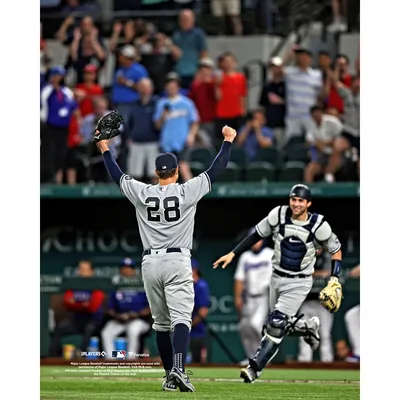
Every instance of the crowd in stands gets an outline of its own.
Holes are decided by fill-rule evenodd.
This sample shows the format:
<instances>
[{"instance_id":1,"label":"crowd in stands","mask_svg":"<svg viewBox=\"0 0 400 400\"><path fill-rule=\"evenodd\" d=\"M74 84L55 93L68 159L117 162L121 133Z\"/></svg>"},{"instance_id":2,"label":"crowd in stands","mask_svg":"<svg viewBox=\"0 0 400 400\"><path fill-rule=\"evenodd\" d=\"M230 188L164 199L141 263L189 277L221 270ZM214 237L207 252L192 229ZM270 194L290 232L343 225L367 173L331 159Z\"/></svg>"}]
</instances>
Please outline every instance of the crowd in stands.
<instances>
[{"instance_id":1,"label":"crowd in stands","mask_svg":"<svg viewBox=\"0 0 400 400\"><path fill-rule=\"evenodd\" d=\"M332 57L326 50L314 55L306 48L294 46L285 57L273 57L268 62L268 78L261 92L258 108L247 108L248 83L233 53L225 52L214 60L209 57L206 32L196 25L195 12L185 8L180 11L175 32L169 38L143 19L115 21L107 46L94 21L96 8L89 4L80 5L78 0L68 0L65 19L55 35L59 43L69 51L64 66L53 65L45 41L41 36L41 183L72 184L83 182L109 182L101 157L91 140L97 121L112 109L118 109L125 118L121 136L113 140L111 149L123 170L137 179L155 181L154 160L158 152L174 152L180 161L181 181L186 181L208 167L221 143L223 125L229 125L239 132L223 181L315 181L358 180L360 149L359 98L360 66L357 58L355 76L350 75L349 58L342 53ZM116 63L111 87L104 88L99 83L98 77L110 55L115 55ZM334 19L338 32L345 23L338 10L339 1L333 1ZM65 77L72 69L75 77L73 84L66 85ZM78 9L86 15L78 20L71 11ZM238 31L240 22L232 20ZM220 7L229 3L222 1Z\"/></svg>"}]
</instances>

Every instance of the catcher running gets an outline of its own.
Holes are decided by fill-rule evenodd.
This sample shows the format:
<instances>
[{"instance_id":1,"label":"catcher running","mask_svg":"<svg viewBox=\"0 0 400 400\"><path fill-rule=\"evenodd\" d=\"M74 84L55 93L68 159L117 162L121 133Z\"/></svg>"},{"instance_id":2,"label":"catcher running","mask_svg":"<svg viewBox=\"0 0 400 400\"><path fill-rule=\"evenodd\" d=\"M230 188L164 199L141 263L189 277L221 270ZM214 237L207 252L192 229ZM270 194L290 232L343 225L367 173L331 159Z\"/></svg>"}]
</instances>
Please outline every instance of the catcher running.
<instances>
[{"instance_id":1,"label":"catcher running","mask_svg":"<svg viewBox=\"0 0 400 400\"><path fill-rule=\"evenodd\" d=\"M240 372L245 383L251 383L260 376L262 371L278 352L280 345L285 335L302 336L314 351L318 348L320 320L316 317L305 320L295 316L311 289L313 282L312 276L316 259L316 252L322 248L331 254L332 264L331 277L326 287L320 293L319 297L322 305L330 312L335 312L339 309L342 298L342 288L338 278L341 267L342 254L340 242L323 215L308 212L311 202L311 191L306 185L296 184L289 193L289 206L279 206L275 208L261 221L257 224L250 234L229 253L218 259L214 264L215 269L222 263L222 268L226 267L229 263L260 240L271 236L274 243L274 252L272 260L273 272L270 284L269 307L272 311L269 315L263 329L261 342L254 356L249 361L249 365Z\"/></svg>"},{"instance_id":2,"label":"catcher running","mask_svg":"<svg viewBox=\"0 0 400 400\"><path fill-rule=\"evenodd\" d=\"M146 294L154 321L153 328L156 332L156 340L159 352L166 374L166 379L162 385L163 390L173 391L194 392L195 390L185 370L185 362L188 349L194 303L194 291L191 261L191 251L193 239L194 221L197 203L212 189L212 184L225 169L230 157L231 146L236 136L236 130L226 126L222 130L224 141L218 154L209 169L183 184L177 184L179 173L177 157L171 153L160 154L155 161L155 170L160 182L156 185L148 185L138 181L123 173L112 157L107 145L108 139L119 134L119 128L123 120L117 110L101 118L97 126L94 140L102 153L105 165L111 177L120 187L121 192L135 206L140 235L143 246L142 275ZM171 331L173 331L173 337L171 342Z\"/></svg>"}]
</instances>

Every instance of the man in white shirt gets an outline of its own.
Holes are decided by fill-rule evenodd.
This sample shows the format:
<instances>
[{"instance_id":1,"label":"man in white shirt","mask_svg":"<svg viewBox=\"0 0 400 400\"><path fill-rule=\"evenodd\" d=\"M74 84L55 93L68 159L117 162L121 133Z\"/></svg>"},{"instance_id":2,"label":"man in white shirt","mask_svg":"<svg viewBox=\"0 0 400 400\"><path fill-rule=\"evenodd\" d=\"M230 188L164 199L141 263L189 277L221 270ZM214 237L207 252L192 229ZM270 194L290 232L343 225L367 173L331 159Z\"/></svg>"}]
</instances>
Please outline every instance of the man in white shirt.
<instances>
[{"instance_id":1,"label":"man in white shirt","mask_svg":"<svg viewBox=\"0 0 400 400\"><path fill-rule=\"evenodd\" d=\"M334 140L341 134L343 127L342 122L336 116L332 115L324 114L323 109L319 106L313 106L310 111L312 119L310 127L306 134L306 141L309 146L311 161L305 169L304 176L305 183L310 183L314 182L316 176L323 173L328 163L332 150Z\"/></svg>"},{"instance_id":2,"label":"man in white shirt","mask_svg":"<svg viewBox=\"0 0 400 400\"><path fill-rule=\"evenodd\" d=\"M273 249L264 246L264 241L260 240L249 250L242 254L239 259L234 277L235 281L234 289L235 305L240 317L239 332L245 352L247 357L251 358L256 351L262 337L261 332L268 315L268 290L270 279L272 272L272 263ZM248 364L247 359L242 362Z\"/></svg>"}]
</instances>

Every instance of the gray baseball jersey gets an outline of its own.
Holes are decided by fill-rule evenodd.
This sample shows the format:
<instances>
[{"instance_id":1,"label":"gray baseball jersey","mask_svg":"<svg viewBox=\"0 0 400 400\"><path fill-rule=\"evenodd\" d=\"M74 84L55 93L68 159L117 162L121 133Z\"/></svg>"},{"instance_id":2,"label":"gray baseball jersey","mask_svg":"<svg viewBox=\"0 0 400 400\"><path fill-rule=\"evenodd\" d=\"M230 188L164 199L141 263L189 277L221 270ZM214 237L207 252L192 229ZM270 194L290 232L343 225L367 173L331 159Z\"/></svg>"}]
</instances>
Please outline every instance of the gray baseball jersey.
<instances>
[{"instance_id":1,"label":"gray baseball jersey","mask_svg":"<svg viewBox=\"0 0 400 400\"><path fill-rule=\"evenodd\" d=\"M311 275L314 271L314 267L316 260L316 251L321 248L332 254L340 250L341 244L328 223L321 214L309 214L307 221L299 221L291 218L291 209L287 206L278 206L271 211L265 218L256 225L256 230L261 237L265 238L272 235L274 243L274 254L272 260L273 268L289 274L297 275L298 274Z\"/></svg>"},{"instance_id":2,"label":"gray baseball jersey","mask_svg":"<svg viewBox=\"0 0 400 400\"><path fill-rule=\"evenodd\" d=\"M194 222L196 207L199 200L211 191L211 183L207 173L203 172L198 176L190 180L183 184L170 184L165 186L144 184L127 175L122 176L120 182L120 189L123 195L127 197L131 203L135 206L141 240L144 250L153 249L182 248L191 249L193 240Z\"/></svg>"}]
</instances>

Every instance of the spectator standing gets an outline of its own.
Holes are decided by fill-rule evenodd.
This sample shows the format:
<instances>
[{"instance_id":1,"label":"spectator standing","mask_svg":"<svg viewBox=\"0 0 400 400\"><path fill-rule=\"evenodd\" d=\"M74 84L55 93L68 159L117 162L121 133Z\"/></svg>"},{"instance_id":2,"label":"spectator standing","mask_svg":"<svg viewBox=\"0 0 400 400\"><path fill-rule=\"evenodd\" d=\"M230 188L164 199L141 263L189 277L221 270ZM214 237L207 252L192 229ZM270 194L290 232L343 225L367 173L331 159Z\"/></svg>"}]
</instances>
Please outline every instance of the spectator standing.
<instances>
[{"instance_id":1,"label":"spectator standing","mask_svg":"<svg viewBox=\"0 0 400 400\"><path fill-rule=\"evenodd\" d=\"M221 132L223 127L227 125L236 130L238 130L242 123L246 111L247 89L247 84L245 76L240 72L236 71L237 63L234 54L227 52L220 56L220 61L221 71L217 71L215 75L215 86L217 102L216 115L216 132Z\"/></svg>"},{"instance_id":2,"label":"spectator standing","mask_svg":"<svg viewBox=\"0 0 400 400\"><path fill-rule=\"evenodd\" d=\"M80 118L79 110L72 91L62 83L65 75L65 69L61 66L56 66L50 69L49 76L49 83L42 89L41 96L41 162L42 182L51 182L55 181L58 185L63 183L63 172L65 165L65 161L68 150L67 144L67 140L71 118L75 114Z\"/></svg>"},{"instance_id":3,"label":"spectator standing","mask_svg":"<svg viewBox=\"0 0 400 400\"><path fill-rule=\"evenodd\" d=\"M133 124L133 104L139 97L137 89L137 84L141 79L149 77L145 68L139 63L136 60L137 53L135 49L132 45L125 45L121 50L119 57L120 67L117 69L112 87L112 91L111 95L114 108L118 109L124 119L123 130L122 146L123 151L121 155L120 163L124 166L126 162L125 141L132 134Z\"/></svg>"},{"instance_id":4,"label":"spectator standing","mask_svg":"<svg viewBox=\"0 0 400 400\"><path fill-rule=\"evenodd\" d=\"M317 175L323 174L331 155L334 141L342 133L343 126L340 120L335 116L324 114L322 107L318 106L313 106L310 111L312 118L312 122L306 136L306 141L309 147L311 159L304 172L304 179L305 183L310 183L314 182Z\"/></svg>"},{"instance_id":5,"label":"spectator standing","mask_svg":"<svg viewBox=\"0 0 400 400\"><path fill-rule=\"evenodd\" d=\"M237 139L237 145L244 147L250 161L254 160L258 149L266 148L272 146L274 143L274 134L271 128L268 127L264 111L263 109L258 109L253 111L251 117L240 130Z\"/></svg>"},{"instance_id":6,"label":"spectator standing","mask_svg":"<svg viewBox=\"0 0 400 400\"><path fill-rule=\"evenodd\" d=\"M333 146L333 150L326 169L325 180L332 184L335 180L335 174L340 166L342 155L350 149L353 154L353 159L357 161L358 171L359 172L360 165L359 161L360 151L360 79L356 76L352 81L351 88L346 87L339 79L339 70L337 67L334 73L330 74L332 84L337 90L344 102L343 127L343 131L342 135L336 138Z\"/></svg>"},{"instance_id":7,"label":"spectator standing","mask_svg":"<svg viewBox=\"0 0 400 400\"><path fill-rule=\"evenodd\" d=\"M87 115L93 113L94 109L93 104L93 100L96 96L100 96L104 94L104 90L100 84L96 83L97 79L97 72L98 70L96 66L91 64L89 64L84 67L83 82L76 85L75 94L77 98L79 103L79 107L82 117Z\"/></svg>"},{"instance_id":8,"label":"spectator standing","mask_svg":"<svg viewBox=\"0 0 400 400\"><path fill-rule=\"evenodd\" d=\"M172 40L168 38L162 33L157 33L152 36L144 43L138 46L142 65L146 68L154 86L154 91L156 95L161 95L164 89L165 77L168 73L174 69L174 65L175 63L172 54L172 49L173 45Z\"/></svg>"},{"instance_id":9,"label":"spectator standing","mask_svg":"<svg viewBox=\"0 0 400 400\"><path fill-rule=\"evenodd\" d=\"M102 330L101 334L103 346L107 358L112 359L112 351L115 350L114 345L115 338L126 331L128 342L128 359L135 359L139 353L140 345L140 337L151 329L150 320L150 309L145 292L132 289L120 289L111 293L109 298L107 314L112 318L107 322ZM120 275L126 278L133 278L137 275L134 263L130 258L126 258L121 262L120 269Z\"/></svg>"},{"instance_id":10,"label":"spectator standing","mask_svg":"<svg viewBox=\"0 0 400 400\"><path fill-rule=\"evenodd\" d=\"M243 25L241 19L241 4L240 0L211 0L211 12L214 17L218 18L218 22L220 27L225 27L225 18L228 16L232 25L234 35L243 35ZM226 32L223 28L220 32L222 34L226 34Z\"/></svg>"},{"instance_id":11,"label":"spectator standing","mask_svg":"<svg viewBox=\"0 0 400 400\"><path fill-rule=\"evenodd\" d=\"M285 102L286 96L285 83L283 65L283 61L281 57L273 57L269 64L271 76L271 80L267 81L263 87L259 103L266 111L266 118L268 122L268 126L273 129L275 139L278 149L282 148L284 143L285 135L284 126L285 128L285 120L286 106Z\"/></svg>"},{"instance_id":12,"label":"spectator standing","mask_svg":"<svg viewBox=\"0 0 400 400\"><path fill-rule=\"evenodd\" d=\"M216 113L216 99L214 77L214 62L209 57L204 59L200 60L198 70L190 89L189 96L193 101L199 113L200 121L199 135L205 147L209 147L217 143L213 143L215 136L215 122L214 124Z\"/></svg>"},{"instance_id":13,"label":"spectator standing","mask_svg":"<svg viewBox=\"0 0 400 400\"><path fill-rule=\"evenodd\" d=\"M133 128L130 135L127 140L128 151L127 162L127 168L128 174L132 176L136 179L141 180L145 176L152 179L154 184L158 179L154 170L154 162L159 153L159 132L155 127L153 120L157 99L153 94L153 86L151 80L147 78L143 78L138 84L138 90L140 98L135 101L132 106L133 124Z\"/></svg>"},{"instance_id":14,"label":"spectator standing","mask_svg":"<svg viewBox=\"0 0 400 400\"><path fill-rule=\"evenodd\" d=\"M197 110L192 100L185 96L179 95L179 77L176 73L171 73L167 76L165 88L167 97L159 100L156 105L156 110L153 118L157 128L161 131L160 147L162 152L173 152L177 157L179 162L181 175L184 182L192 178L192 175L188 164L185 159L187 157L186 150L192 148L196 140L199 126L199 119Z\"/></svg>"},{"instance_id":15,"label":"spectator standing","mask_svg":"<svg viewBox=\"0 0 400 400\"><path fill-rule=\"evenodd\" d=\"M192 264L192 273L193 277L195 298L194 301L194 307L192 315L192 326L190 334L190 350L192 358L192 362L197 363L206 363L206 340L207 330L205 322L210 304L210 293L208 284L202 277L199 262L195 259L192 258L191 262Z\"/></svg>"},{"instance_id":16,"label":"spectator standing","mask_svg":"<svg viewBox=\"0 0 400 400\"><path fill-rule=\"evenodd\" d=\"M346 19L347 11L347 0L331 0L332 18L332 23L327 27L328 31L333 33L336 32L347 32L347 17Z\"/></svg>"},{"instance_id":17,"label":"spectator standing","mask_svg":"<svg viewBox=\"0 0 400 400\"><path fill-rule=\"evenodd\" d=\"M70 313L68 317L56 325L50 346L50 357L58 357L61 353L61 338L67 335L82 334L81 350L86 352L91 337L99 327L103 318L103 310L104 292L97 290L92 291L82 290L67 290L64 295L64 305L66 309ZM77 275L82 278L89 278L94 276L94 271L92 263L86 260L79 261Z\"/></svg>"},{"instance_id":18,"label":"spectator standing","mask_svg":"<svg viewBox=\"0 0 400 400\"><path fill-rule=\"evenodd\" d=\"M87 15L82 21L80 28L75 28L73 32L73 39L69 49L69 58L67 62L66 68L72 67L76 74L76 79L77 83L83 83L84 67L89 64L93 64L98 67L99 71L104 67L106 59L106 53L102 38L99 34L98 29L94 26L93 19Z\"/></svg>"},{"instance_id":19,"label":"spectator standing","mask_svg":"<svg viewBox=\"0 0 400 400\"><path fill-rule=\"evenodd\" d=\"M109 176L103 165L102 160L93 141L93 133L99 120L105 115L110 112L107 99L103 96L98 96L93 99L93 113L86 115L83 119L80 128L80 136L81 140L79 149L75 149L83 154L84 163L87 167L86 175L86 179L90 181L101 182L109 182ZM121 143L121 136L116 136L109 143L109 149L115 160L118 156Z\"/></svg>"},{"instance_id":20,"label":"spectator standing","mask_svg":"<svg viewBox=\"0 0 400 400\"><path fill-rule=\"evenodd\" d=\"M321 71L311 67L312 59L312 54L308 49L297 47L293 49L296 59L296 66L286 66L285 71L286 97L286 141L295 136L303 136L309 130L311 125L310 108L323 99L323 84Z\"/></svg>"},{"instance_id":21,"label":"spectator standing","mask_svg":"<svg viewBox=\"0 0 400 400\"><path fill-rule=\"evenodd\" d=\"M192 10L182 10L179 15L179 29L173 33L172 39L174 44L171 49L173 58L176 60L175 70L179 75L181 79L181 86L186 89L189 89L197 70L198 63L200 59L207 57L207 50L206 35L202 29L195 26L195 16Z\"/></svg>"},{"instance_id":22,"label":"spectator standing","mask_svg":"<svg viewBox=\"0 0 400 400\"><path fill-rule=\"evenodd\" d=\"M352 83L352 77L349 72L349 58L345 55L340 54L336 57L333 68L325 69L326 72L324 76L325 92L327 99L327 107L333 107L338 109L340 115L342 115L344 111L344 102L337 89L332 83L331 76L332 72L337 68L339 72L339 81L343 83L346 87L350 88Z\"/></svg>"}]
</instances>

